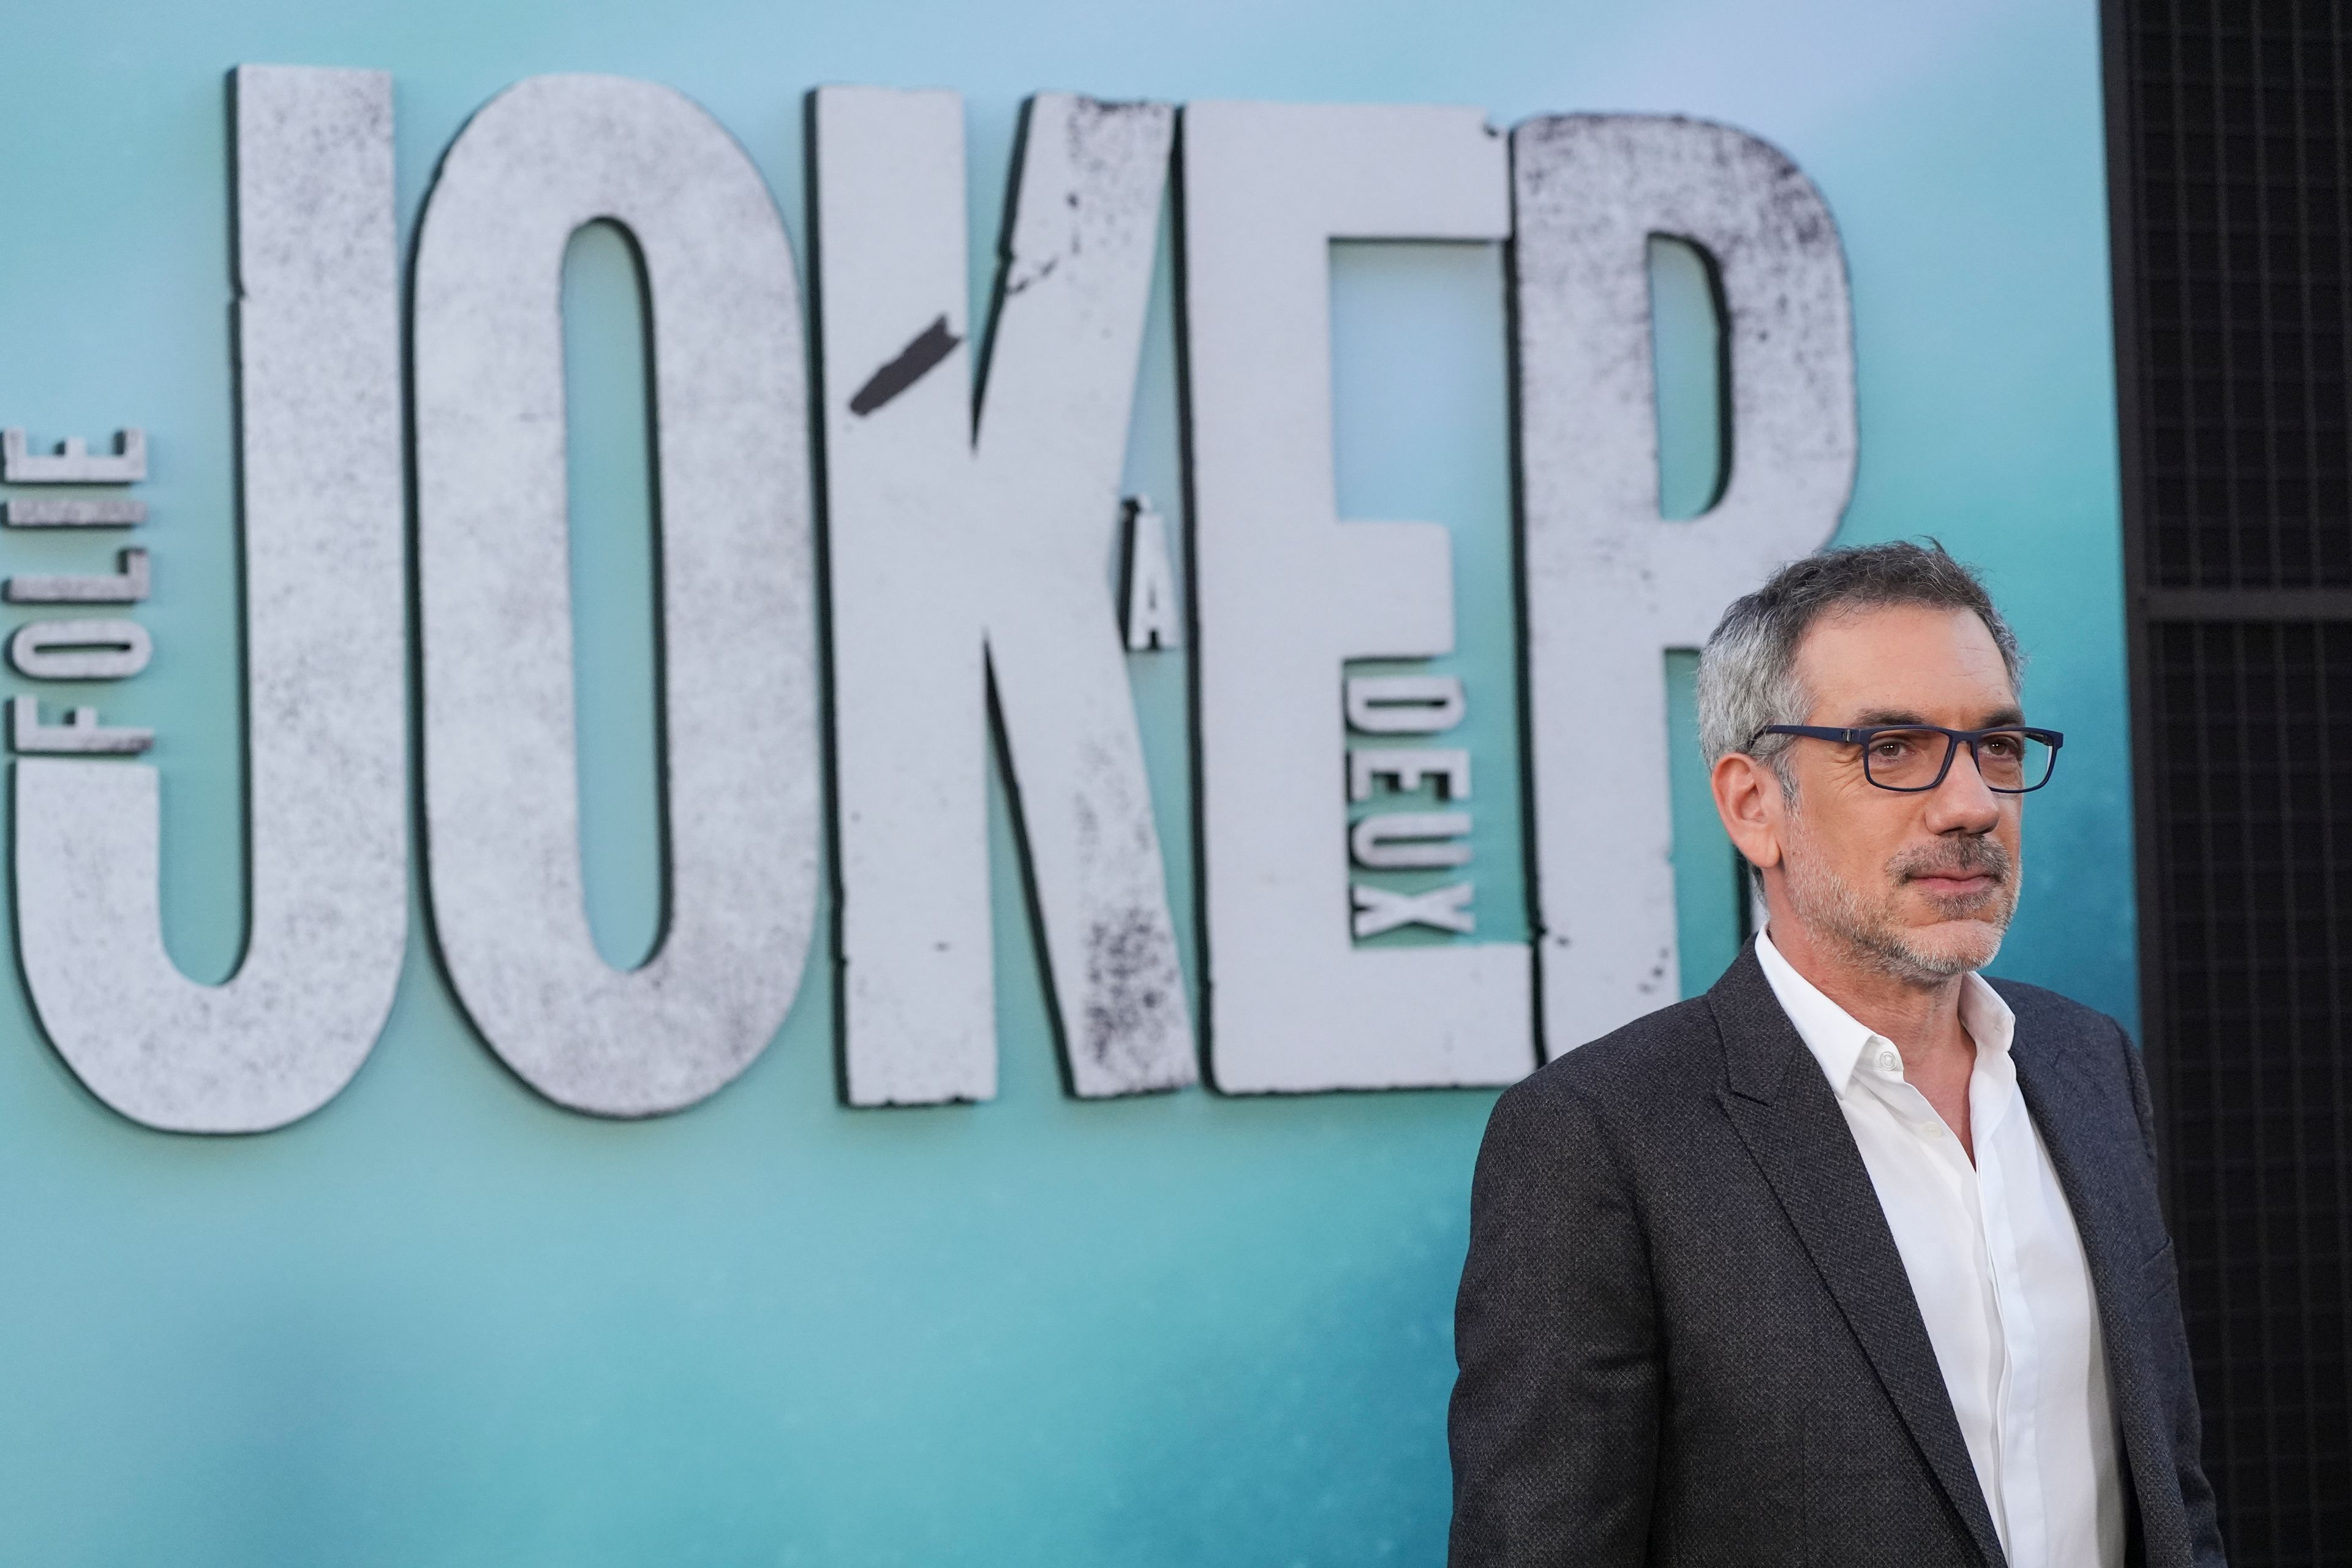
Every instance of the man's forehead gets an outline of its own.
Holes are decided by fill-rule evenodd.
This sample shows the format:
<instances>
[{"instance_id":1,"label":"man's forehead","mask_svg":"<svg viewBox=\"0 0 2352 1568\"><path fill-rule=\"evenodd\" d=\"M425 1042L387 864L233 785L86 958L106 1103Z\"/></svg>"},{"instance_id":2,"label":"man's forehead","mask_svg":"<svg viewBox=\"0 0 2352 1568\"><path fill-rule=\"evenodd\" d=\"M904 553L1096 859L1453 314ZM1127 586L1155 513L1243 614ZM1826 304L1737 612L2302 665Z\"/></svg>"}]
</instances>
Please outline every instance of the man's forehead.
<instances>
[{"instance_id":1,"label":"man's forehead","mask_svg":"<svg viewBox=\"0 0 2352 1568\"><path fill-rule=\"evenodd\" d=\"M2012 708L2016 699L1999 647L1981 617L1967 608L1900 605L1855 606L1828 611L1809 628L1798 649L1798 670L1816 705L1861 706L1874 711L1919 711L1957 706L1990 710Z\"/></svg>"}]
</instances>

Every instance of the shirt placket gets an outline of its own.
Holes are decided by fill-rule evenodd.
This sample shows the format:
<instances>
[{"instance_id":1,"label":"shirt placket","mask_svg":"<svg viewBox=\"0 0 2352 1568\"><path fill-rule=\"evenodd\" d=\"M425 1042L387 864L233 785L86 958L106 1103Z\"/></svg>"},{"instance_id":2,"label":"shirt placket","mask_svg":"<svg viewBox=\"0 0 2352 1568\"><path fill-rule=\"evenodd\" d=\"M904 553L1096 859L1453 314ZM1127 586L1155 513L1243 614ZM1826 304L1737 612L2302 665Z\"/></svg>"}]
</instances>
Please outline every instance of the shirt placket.
<instances>
[{"instance_id":1,"label":"shirt placket","mask_svg":"<svg viewBox=\"0 0 2352 1568\"><path fill-rule=\"evenodd\" d=\"M2004 1369L1998 1408L2002 1456L2002 1474L2010 1531L2009 1552L2017 1568L2038 1568L2047 1562L2047 1520L2042 1495L2037 1425L2042 1364L2038 1334L2026 1289L2010 1184L2011 1163L2001 1156L2011 1109L2004 1100L1980 1106L1975 1177L1981 1199L1980 1213L2000 1325Z\"/></svg>"},{"instance_id":2,"label":"shirt placket","mask_svg":"<svg viewBox=\"0 0 2352 1568\"><path fill-rule=\"evenodd\" d=\"M1899 1055L1891 1043L1874 1036L1865 1047L1861 1062L1874 1094L1921 1145L1948 1198L1960 1210L1983 1277L1991 1282L1986 1296L1992 1317L1990 1342L1996 1453L1986 1501L2006 1554L2017 1568L2040 1561L2038 1531L2034 1556L2024 1555L2014 1535L2009 1494L2015 1473L2011 1463L2019 1429L2015 1419L2015 1350L2009 1326L2022 1309L2011 1297L2017 1271L2013 1245L2005 1257L1996 1246L1988 1217L1999 1194L1986 1191L1981 1172L1990 1141L1978 1129L1975 1163L1924 1095L1906 1080Z\"/></svg>"}]
</instances>

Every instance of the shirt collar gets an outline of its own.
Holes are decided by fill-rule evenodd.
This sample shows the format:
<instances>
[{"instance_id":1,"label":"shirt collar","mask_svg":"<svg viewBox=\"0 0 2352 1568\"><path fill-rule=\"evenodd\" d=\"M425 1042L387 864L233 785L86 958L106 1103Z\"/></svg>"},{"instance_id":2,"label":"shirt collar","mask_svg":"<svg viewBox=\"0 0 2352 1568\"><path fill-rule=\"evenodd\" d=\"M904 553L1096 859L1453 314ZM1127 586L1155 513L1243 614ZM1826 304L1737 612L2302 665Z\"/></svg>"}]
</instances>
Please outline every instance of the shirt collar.
<instances>
[{"instance_id":1,"label":"shirt collar","mask_svg":"<svg viewBox=\"0 0 2352 1568\"><path fill-rule=\"evenodd\" d=\"M1754 943L1758 960L1780 1004L1835 1092L1842 1096L1853 1079L1865 1050L1884 1038L1860 1023L1801 974L1778 951L1765 931L1758 932ZM1959 1005L1961 1022L1977 1046L1980 1066L1998 1061L1997 1072L2011 1071L2009 1058L2014 1030L2014 1012L1979 974L1971 973L1966 976Z\"/></svg>"}]
</instances>

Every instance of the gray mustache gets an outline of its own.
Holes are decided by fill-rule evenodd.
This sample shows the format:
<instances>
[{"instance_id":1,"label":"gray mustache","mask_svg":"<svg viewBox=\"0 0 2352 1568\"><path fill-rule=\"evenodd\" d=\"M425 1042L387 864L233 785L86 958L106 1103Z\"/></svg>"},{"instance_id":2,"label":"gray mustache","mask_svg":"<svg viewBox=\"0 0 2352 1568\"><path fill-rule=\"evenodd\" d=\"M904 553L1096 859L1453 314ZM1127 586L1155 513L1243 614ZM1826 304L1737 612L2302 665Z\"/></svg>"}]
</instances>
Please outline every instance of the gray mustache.
<instances>
[{"instance_id":1,"label":"gray mustache","mask_svg":"<svg viewBox=\"0 0 2352 1568\"><path fill-rule=\"evenodd\" d=\"M2010 853L2002 844L1990 837L1976 837L1951 841L1900 854L1889 865L1889 869L1906 879L1932 876L1987 874L2005 881L2012 871Z\"/></svg>"}]
</instances>

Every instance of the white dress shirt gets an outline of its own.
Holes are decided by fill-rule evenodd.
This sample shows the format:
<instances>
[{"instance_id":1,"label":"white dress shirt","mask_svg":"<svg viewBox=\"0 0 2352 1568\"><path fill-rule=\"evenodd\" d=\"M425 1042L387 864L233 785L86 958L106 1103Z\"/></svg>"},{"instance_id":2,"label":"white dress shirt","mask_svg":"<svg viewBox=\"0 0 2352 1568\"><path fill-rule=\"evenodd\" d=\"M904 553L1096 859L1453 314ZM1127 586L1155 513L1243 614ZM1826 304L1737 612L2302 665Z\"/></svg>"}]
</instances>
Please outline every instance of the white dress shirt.
<instances>
[{"instance_id":1,"label":"white dress shirt","mask_svg":"<svg viewBox=\"0 0 2352 1568\"><path fill-rule=\"evenodd\" d=\"M1925 1097L1906 1081L1900 1052L1809 984L1761 933L1756 953L1775 994L1829 1080L1892 1231L2003 1551L2013 1568L2121 1568L2125 1545L2116 1426L2097 1311L2080 1237L2042 1140L2025 1108L2010 1053L2015 1016L1994 990L1973 973L1964 983L1959 1018L1977 1047L1969 1089L1974 1164Z\"/></svg>"}]
</instances>

